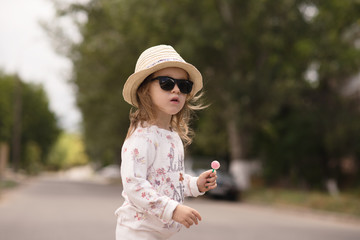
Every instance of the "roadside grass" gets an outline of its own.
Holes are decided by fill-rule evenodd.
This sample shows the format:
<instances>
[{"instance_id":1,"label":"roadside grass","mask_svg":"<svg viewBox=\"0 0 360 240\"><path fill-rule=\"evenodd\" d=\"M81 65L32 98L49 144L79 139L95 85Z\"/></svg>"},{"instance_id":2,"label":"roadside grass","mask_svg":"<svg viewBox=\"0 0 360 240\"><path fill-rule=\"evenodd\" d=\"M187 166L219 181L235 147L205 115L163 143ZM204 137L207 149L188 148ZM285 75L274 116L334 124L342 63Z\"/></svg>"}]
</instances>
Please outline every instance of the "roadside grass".
<instances>
[{"instance_id":1,"label":"roadside grass","mask_svg":"<svg viewBox=\"0 0 360 240\"><path fill-rule=\"evenodd\" d=\"M323 211L343 214L360 219L360 190L340 193L338 196L332 196L324 192L308 191L302 191L278 189L266 188L256 188L243 193L243 202L275 206L283 206L299 208L304 208Z\"/></svg>"},{"instance_id":2,"label":"roadside grass","mask_svg":"<svg viewBox=\"0 0 360 240\"><path fill-rule=\"evenodd\" d=\"M15 187L18 186L18 182L11 180L4 180L0 181L0 189L10 189Z\"/></svg>"}]
</instances>

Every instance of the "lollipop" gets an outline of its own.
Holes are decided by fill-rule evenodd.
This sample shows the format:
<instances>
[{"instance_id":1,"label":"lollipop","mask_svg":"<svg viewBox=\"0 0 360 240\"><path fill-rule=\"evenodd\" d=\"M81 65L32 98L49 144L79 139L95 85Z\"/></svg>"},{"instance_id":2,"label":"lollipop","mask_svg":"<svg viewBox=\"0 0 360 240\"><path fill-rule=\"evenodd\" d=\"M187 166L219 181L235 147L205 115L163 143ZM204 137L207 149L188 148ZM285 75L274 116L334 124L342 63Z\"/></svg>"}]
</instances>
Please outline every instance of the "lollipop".
<instances>
[{"instance_id":1,"label":"lollipop","mask_svg":"<svg viewBox=\"0 0 360 240\"><path fill-rule=\"evenodd\" d=\"M216 170L220 168L220 163L218 161L214 160L213 162L212 160L211 167L213 170L212 172L214 172L214 170Z\"/></svg>"}]
</instances>

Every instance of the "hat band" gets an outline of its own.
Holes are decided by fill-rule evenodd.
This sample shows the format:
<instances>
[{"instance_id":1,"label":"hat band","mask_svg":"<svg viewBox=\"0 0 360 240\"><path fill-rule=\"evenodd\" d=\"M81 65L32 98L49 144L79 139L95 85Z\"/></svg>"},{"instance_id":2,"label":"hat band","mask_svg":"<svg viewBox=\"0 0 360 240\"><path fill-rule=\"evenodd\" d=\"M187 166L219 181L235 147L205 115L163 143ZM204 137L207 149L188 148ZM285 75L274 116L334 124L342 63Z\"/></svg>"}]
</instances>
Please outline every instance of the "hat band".
<instances>
[{"instance_id":1,"label":"hat band","mask_svg":"<svg viewBox=\"0 0 360 240\"><path fill-rule=\"evenodd\" d=\"M147 66L146 69L153 67L155 65L159 64L163 62L167 62L172 61L181 62L185 63L185 61L181 59L175 58L167 58L165 59L161 59Z\"/></svg>"}]
</instances>

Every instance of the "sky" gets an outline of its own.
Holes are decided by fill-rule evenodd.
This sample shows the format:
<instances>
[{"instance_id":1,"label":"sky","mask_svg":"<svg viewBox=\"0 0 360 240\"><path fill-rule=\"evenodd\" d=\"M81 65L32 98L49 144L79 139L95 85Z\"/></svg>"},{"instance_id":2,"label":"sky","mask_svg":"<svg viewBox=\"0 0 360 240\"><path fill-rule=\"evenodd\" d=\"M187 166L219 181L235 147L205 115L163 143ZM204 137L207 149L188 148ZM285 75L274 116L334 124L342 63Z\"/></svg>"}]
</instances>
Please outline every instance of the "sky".
<instances>
[{"instance_id":1,"label":"sky","mask_svg":"<svg viewBox=\"0 0 360 240\"><path fill-rule=\"evenodd\" d=\"M42 84L48 96L50 104L50 109L57 115L60 127L70 132L79 131L82 117L76 105L75 94L74 88L68 82L71 75L72 64L70 60L56 53L50 39L39 23L41 21L49 22L54 21L55 11L51 0L0 0L0 69L6 73L11 74L18 74L23 81ZM64 23L69 25L68 29L73 31L68 34L72 34L74 39L79 38L79 34L69 24L72 22L65 19ZM65 0L68 2L74 2L80 0Z\"/></svg>"}]
</instances>

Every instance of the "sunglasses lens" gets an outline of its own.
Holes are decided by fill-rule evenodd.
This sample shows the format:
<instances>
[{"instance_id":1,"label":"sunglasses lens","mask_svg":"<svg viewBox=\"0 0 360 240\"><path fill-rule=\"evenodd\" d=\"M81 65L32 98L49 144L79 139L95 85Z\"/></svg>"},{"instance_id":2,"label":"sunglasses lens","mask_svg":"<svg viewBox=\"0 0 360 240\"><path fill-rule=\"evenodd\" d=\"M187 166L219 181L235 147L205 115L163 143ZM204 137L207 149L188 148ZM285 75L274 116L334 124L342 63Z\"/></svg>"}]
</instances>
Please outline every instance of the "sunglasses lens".
<instances>
[{"instance_id":1,"label":"sunglasses lens","mask_svg":"<svg viewBox=\"0 0 360 240\"><path fill-rule=\"evenodd\" d=\"M191 81L187 80L181 80L177 81L177 83L178 86L180 91L185 94L189 94L191 92L193 83Z\"/></svg>"},{"instance_id":2,"label":"sunglasses lens","mask_svg":"<svg viewBox=\"0 0 360 240\"><path fill-rule=\"evenodd\" d=\"M175 85L175 82L170 78L159 78L160 87L164 90L167 91L169 91L173 89Z\"/></svg>"}]
</instances>

